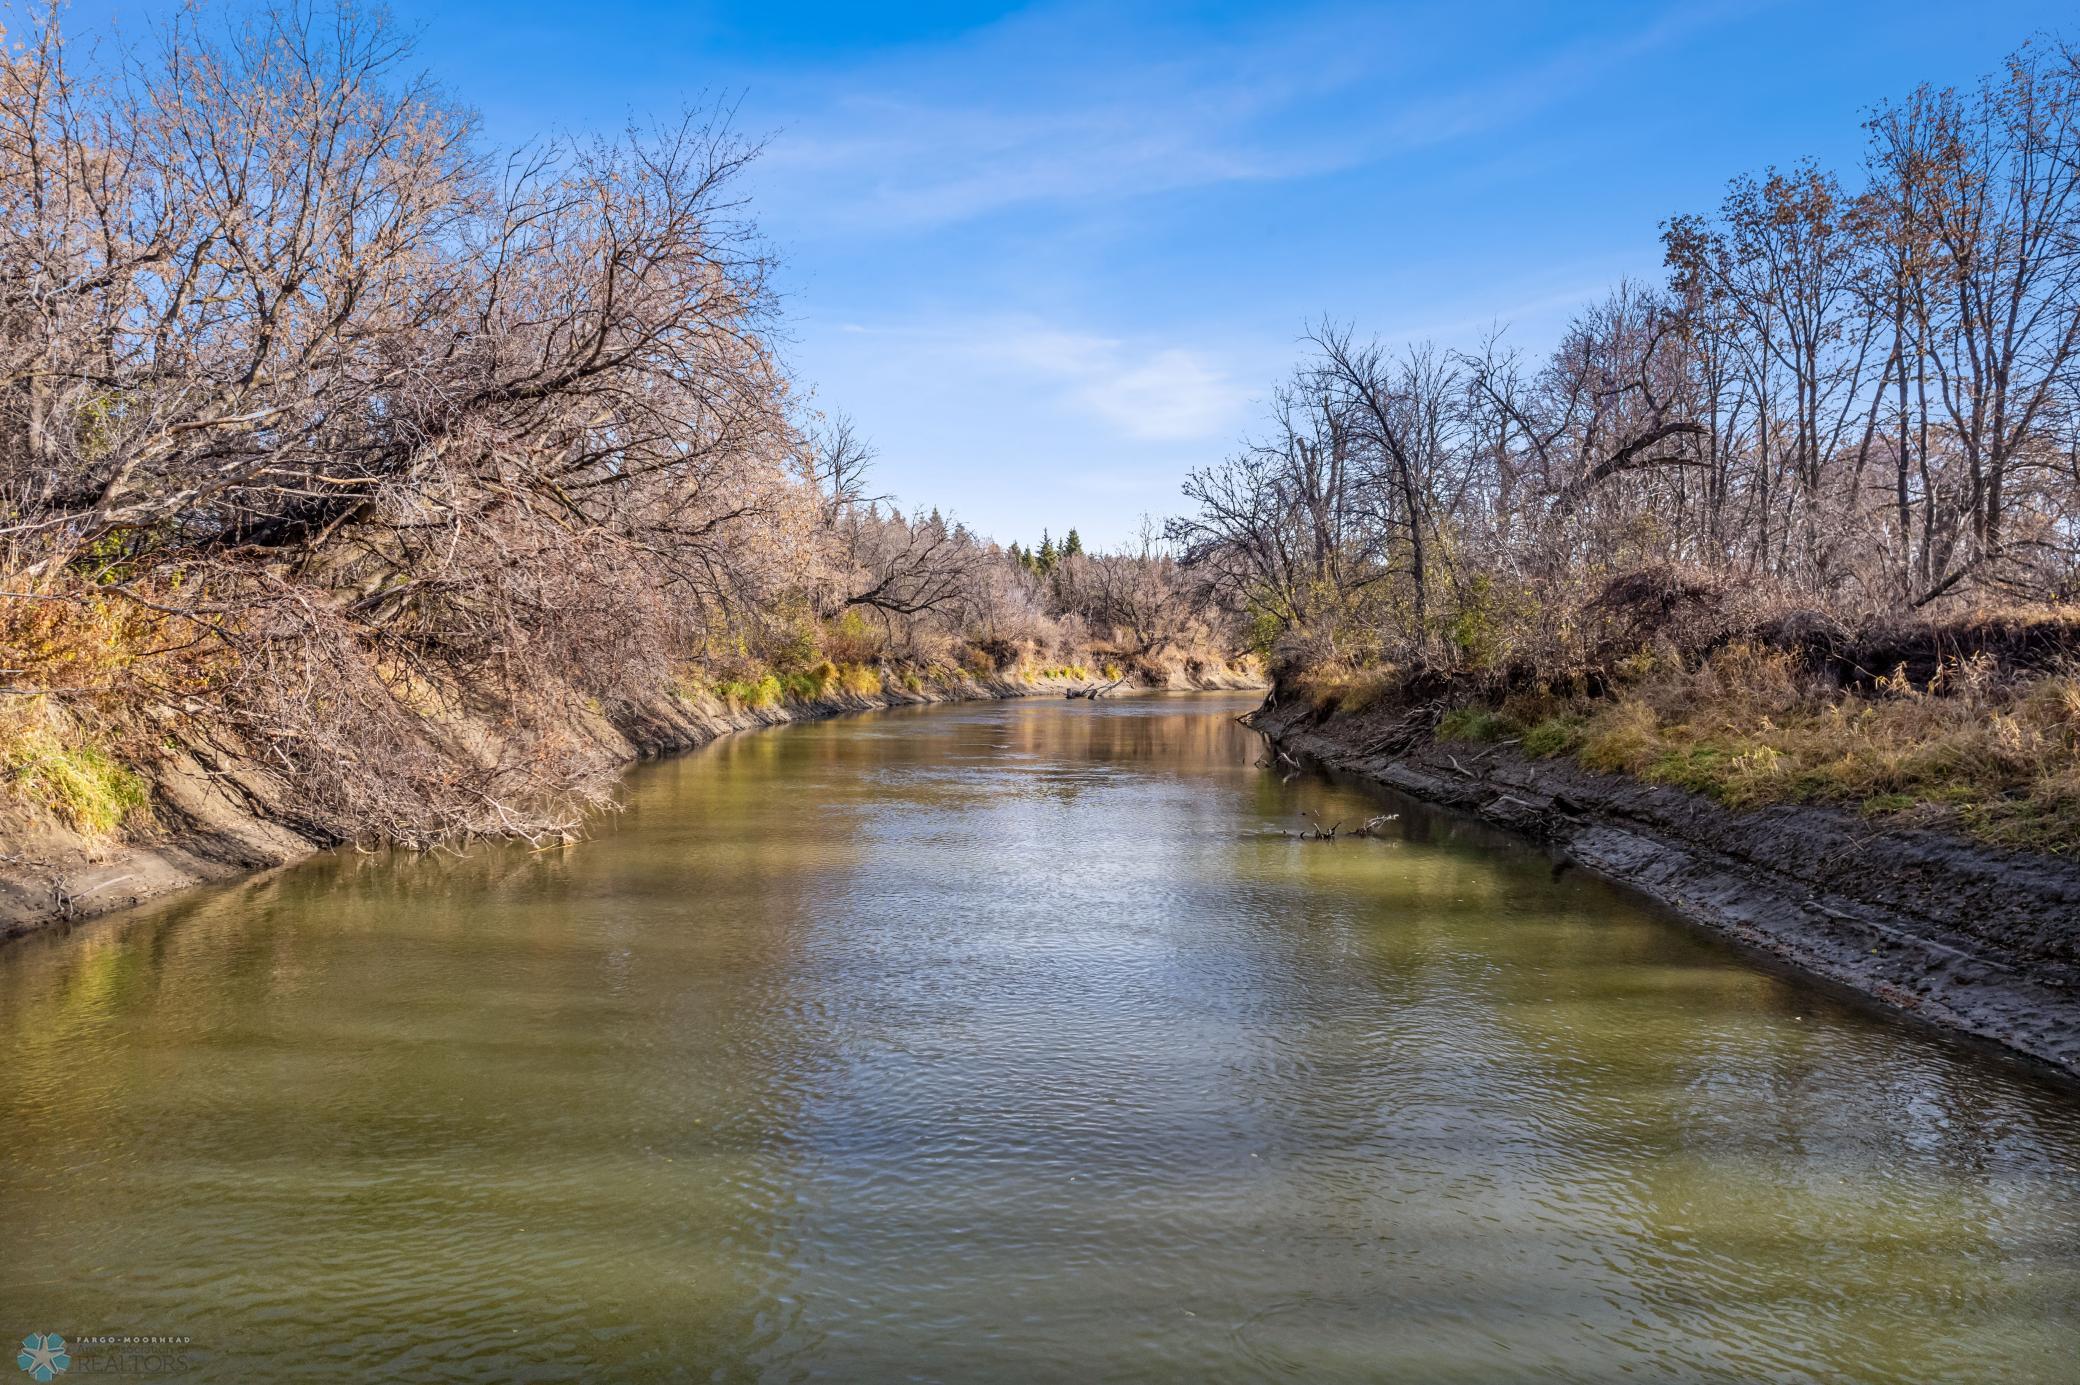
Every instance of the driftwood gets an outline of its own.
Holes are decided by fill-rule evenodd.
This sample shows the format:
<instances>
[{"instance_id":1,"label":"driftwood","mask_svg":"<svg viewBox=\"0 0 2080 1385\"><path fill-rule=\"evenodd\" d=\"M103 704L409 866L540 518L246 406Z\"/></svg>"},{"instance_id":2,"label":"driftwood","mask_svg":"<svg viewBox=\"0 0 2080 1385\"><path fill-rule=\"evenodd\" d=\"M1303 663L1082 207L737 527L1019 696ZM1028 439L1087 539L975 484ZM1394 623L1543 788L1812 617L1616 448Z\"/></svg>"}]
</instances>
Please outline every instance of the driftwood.
<instances>
[{"instance_id":1,"label":"driftwood","mask_svg":"<svg viewBox=\"0 0 2080 1385\"><path fill-rule=\"evenodd\" d=\"M1381 733L1360 747L1362 753L1368 755L1401 755L1429 738L1446 709L1442 702L1432 702L1418 706L1393 722Z\"/></svg>"},{"instance_id":2,"label":"driftwood","mask_svg":"<svg viewBox=\"0 0 2080 1385\"><path fill-rule=\"evenodd\" d=\"M61 881L54 881L51 886L53 904L57 916L62 919L69 919L75 916L80 906L89 896L134 878L131 873L109 879L77 893L69 892Z\"/></svg>"},{"instance_id":3,"label":"driftwood","mask_svg":"<svg viewBox=\"0 0 2080 1385\"><path fill-rule=\"evenodd\" d=\"M1303 767L1291 756L1282 750L1275 750L1256 760L1255 767L1262 769L1275 769L1282 765L1288 768L1282 775L1281 783L1289 783L1303 771Z\"/></svg>"},{"instance_id":4,"label":"driftwood","mask_svg":"<svg viewBox=\"0 0 2080 1385\"><path fill-rule=\"evenodd\" d=\"M1102 685L1093 685L1082 688L1068 690L1064 696L1068 699L1086 698L1093 700L1117 688L1131 676L1131 669L1110 682Z\"/></svg>"},{"instance_id":5,"label":"driftwood","mask_svg":"<svg viewBox=\"0 0 2080 1385\"><path fill-rule=\"evenodd\" d=\"M1297 840L1312 841L1335 841L1342 828L1342 820L1337 821L1325 828L1316 814L1309 810L1301 810L1299 816L1309 821L1312 825L1309 829L1298 834L1286 833L1282 835L1297 836ZM1384 836L1383 827L1399 818L1399 814L1381 814L1370 818L1344 835L1354 838Z\"/></svg>"}]
</instances>

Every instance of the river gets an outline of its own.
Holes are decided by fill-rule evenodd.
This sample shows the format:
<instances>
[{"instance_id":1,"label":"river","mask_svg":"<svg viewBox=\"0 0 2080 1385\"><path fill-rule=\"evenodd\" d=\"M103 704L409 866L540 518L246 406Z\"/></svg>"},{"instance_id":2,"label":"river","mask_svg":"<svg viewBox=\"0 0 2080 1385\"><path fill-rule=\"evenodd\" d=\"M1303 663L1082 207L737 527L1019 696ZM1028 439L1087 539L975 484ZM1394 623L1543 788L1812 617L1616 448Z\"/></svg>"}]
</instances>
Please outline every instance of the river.
<instances>
[{"instance_id":1,"label":"river","mask_svg":"<svg viewBox=\"0 0 2080 1385\"><path fill-rule=\"evenodd\" d=\"M136 1364L198 1379L591 1380L2071 1380L2080 1354L2080 1096L2022 1066L1772 973L1617 890L1484 829L1317 777L1265 770L1239 695L986 703L891 712L739 736L628 776L625 810L570 848L480 847L463 856L341 855L0 948L0 1331L66 1333L80 1374L127 1348L79 1340L107 1333L187 1338ZM1298 840L1304 810L1347 823L1398 808L1382 839Z\"/></svg>"}]
</instances>

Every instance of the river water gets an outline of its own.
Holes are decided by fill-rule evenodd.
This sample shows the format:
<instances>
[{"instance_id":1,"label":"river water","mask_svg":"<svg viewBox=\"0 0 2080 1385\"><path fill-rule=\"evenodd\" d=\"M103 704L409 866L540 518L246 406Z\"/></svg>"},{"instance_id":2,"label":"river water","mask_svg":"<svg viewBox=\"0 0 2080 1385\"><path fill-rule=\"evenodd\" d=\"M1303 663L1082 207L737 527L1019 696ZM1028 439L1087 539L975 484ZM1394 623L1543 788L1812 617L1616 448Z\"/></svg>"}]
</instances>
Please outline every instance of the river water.
<instances>
[{"instance_id":1,"label":"river water","mask_svg":"<svg viewBox=\"0 0 2080 1385\"><path fill-rule=\"evenodd\" d=\"M1384 808L1360 788L1259 769L1260 742L1233 721L1246 696L992 703L881 714L741 736L629 776L627 810L569 849L480 848L464 857L337 856L0 949L0 1332L64 1332L79 1376L119 1359L193 1379L598 1380L2074 1380L2080 1356L2080 1096L2026 1069L1771 974L1613 889L1498 836L1406 804L1384 840L1297 841L1301 810L1352 823ZM101 1333L186 1337L168 1348L79 1343Z\"/></svg>"}]
</instances>

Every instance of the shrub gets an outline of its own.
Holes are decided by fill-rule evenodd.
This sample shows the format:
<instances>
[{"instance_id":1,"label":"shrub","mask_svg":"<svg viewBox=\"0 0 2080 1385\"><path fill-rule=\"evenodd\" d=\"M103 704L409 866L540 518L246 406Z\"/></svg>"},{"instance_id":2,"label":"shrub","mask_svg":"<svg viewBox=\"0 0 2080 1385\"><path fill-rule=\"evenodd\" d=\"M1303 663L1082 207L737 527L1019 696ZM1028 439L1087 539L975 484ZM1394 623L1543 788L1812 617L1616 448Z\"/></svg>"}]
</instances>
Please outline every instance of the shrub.
<instances>
[{"instance_id":1,"label":"shrub","mask_svg":"<svg viewBox=\"0 0 2080 1385\"><path fill-rule=\"evenodd\" d=\"M818 658L817 634L812 627L801 624L791 624L776 631L770 636L766 653L768 663L774 668L780 670L802 669Z\"/></svg>"},{"instance_id":2,"label":"shrub","mask_svg":"<svg viewBox=\"0 0 2080 1385\"><path fill-rule=\"evenodd\" d=\"M871 627L859 608L851 608L826 626L821 641L825 655L840 665L869 663L882 652L885 642L880 632Z\"/></svg>"},{"instance_id":3,"label":"shrub","mask_svg":"<svg viewBox=\"0 0 2080 1385\"><path fill-rule=\"evenodd\" d=\"M750 709L761 709L777 706L782 699L784 690L779 678L771 673L755 681L743 680L729 680L718 684L717 691L734 706Z\"/></svg>"}]
</instances>

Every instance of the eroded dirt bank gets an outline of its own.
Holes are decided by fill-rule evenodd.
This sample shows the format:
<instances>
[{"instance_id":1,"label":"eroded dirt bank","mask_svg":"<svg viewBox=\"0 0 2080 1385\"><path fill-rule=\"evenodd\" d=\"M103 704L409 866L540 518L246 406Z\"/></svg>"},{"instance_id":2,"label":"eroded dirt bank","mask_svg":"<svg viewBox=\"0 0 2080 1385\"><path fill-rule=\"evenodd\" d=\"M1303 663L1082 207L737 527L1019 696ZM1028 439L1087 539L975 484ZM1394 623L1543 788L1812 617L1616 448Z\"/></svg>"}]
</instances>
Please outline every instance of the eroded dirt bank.
<instances>
[{"instance_id":1,"label":"eroded dirt bank","mask_svg":"<svg viewBox=\"0 0 2080 1385\"><path fill-rule=\"evenodd\" d=\"M151 780L158 830L138 840L91 840L46 821L0 818L0 943L56 922L89 918L186 888L291 863L337 844L302 820L263 767L250 764L204 764L186 755L156 770ZM837 693L811 701L748 709L670 695L636 706L599 713L572 730L593 742L616 764L692 750L730 732L904 705L1036 696L1060 697L1083 681L992 677L910 691L899 687L871 695ZM1212 690L1262 687L1247 673L1210 666L1169 671L1164 682L1139 685L1148 690Z\"/></svg>"},{"instance_id":2,"label":"eroded dirt bank","mask_svg":"<svg viewBox=\"0 0 2080 1385\"><path fill-rule=\"evenodd\" d=\"M1273 702L1250 719L1282 751L1425 800L1463 810L1536 839L1570 860L1657 899L1697 925L1935 1024L1983 1037L2080 1077L2080 862L2000 849L1935 832L1878 828L1853 813L1821 807L1779 806L1734 812L1688 792L1522 755L1509 746L1440 742L1392 715L1320 719L1311 705Z\"/></svg>"}]
</instances>

